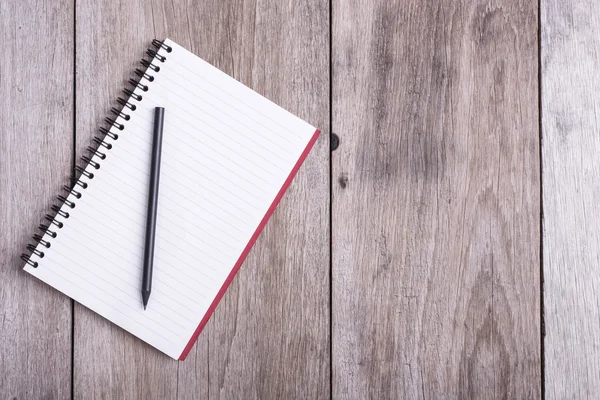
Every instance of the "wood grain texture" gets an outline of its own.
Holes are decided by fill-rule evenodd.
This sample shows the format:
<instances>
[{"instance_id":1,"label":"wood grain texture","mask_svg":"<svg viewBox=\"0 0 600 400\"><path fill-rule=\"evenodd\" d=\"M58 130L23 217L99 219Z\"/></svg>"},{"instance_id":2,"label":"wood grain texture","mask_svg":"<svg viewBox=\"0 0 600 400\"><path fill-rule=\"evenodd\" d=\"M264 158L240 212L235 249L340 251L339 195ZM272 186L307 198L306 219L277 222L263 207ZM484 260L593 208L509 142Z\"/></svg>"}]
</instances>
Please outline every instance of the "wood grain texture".
<instances>
[{"instance_id":1,"label":"wood grain texture","mask_svg":"<svg viewBox=\"0 0 600 400\"><path fill-rule=\"evenodd\" d=\"M540 180L537 83L537 6L535 2L496 0L486 2L356 1L333 1L333 131L341 137L340 148L333 153L333 326L333 398L380 399L540 398L541 394L540 315Z\"/></svg>"},{"instance_id":2,"label":"wood grain texture","mask_svg":"<svg viewBox=\"0 0 600 400\"><path fill-rule=\"evenodd\" d=\"M544 254L545 386L548 399L584 398L595 399L600 392L600 311L598 304L600 245L600 234L597 217L600 213L600 180L600 144L598 115L599 107L600 77L597 72L600 61L600 4L594 1L576 0L566 2L543 0L541 4L542 86L542 120L543 202L544 212L543 235Z\"/></svg>"},{"instance_id":3,"label":"wood grain texture","mask_svg":"<svg viewBox=\"0 0 600 400\"><path fill-rule=\"evenodd\" d=\"M329 397L329 153L328 128L329 110L328 3L321 1L294 2L264 1L226 1L214 0L189 17L201 23L190 25L190 37L202 38L193 47L195 52L258 92L321 129L322 135L271 219L207 327L209 342L209 398L282 399L315 399ZM180 367L180 372L188 368L185 361ZM188 393L181 398L194 398Z\"/></svg>"},{"instance_id":4,"label":"wood grain texture","mask_svg":"<svg viewBox=\"0 0 600 400\"><path fill-rule=\"evenodd\" d=\"M81 0L76 2L76 69L77 73L76 96L77 158L87 153L86 148L91 142L93 136L98 134L98 128L106 125L104 118L110 116L110 107L117 106L116 99L123 96L122 89L128 87L127 80L134 77L134 69L142 67L139 63L155 34L151 3L144 1L115 2L111 1ZM177 394L177 375L178 363L83 306L76 304L74 318L74 399L175 399Z\"/></svg>"},{"instance_id":5,"label":"wood grain texture","mask_svg":"<svg viewBox=\"0 0 600 400\"><path fill-rule=\"evenodd\" d=\"M59 8L49 2L14 0L0 2L0 107L0 399L61 399L70 397L71 367L71 301L56 291L22 271L23 264L19 256L26 248L44 215L56 201L55 196L61 193L61 186L67 183L70 174L73 137L72 109L73 101L73 1L64 2Z\"/></svg>"},{"instance_id":6,"label":"wood grain texture","mask_svg":"<svg viewBox=\"0 0 600 400\"><path fill-rule=\"evenodd\" d=\"M202 399L207 398L321 398L329 395L329 213L328 90L328 3L314 0L300 4L269 1L220 1L194 2L185 0L117 3L106 1L77 1L77 97L78 155L82 152L126 81L151 39L169 37L277 103L322 129L321 137L186 361L176 362L80 306L75 311L75 398L94 396L108 399L153 398Z\"/></svg>"}]
</instances>

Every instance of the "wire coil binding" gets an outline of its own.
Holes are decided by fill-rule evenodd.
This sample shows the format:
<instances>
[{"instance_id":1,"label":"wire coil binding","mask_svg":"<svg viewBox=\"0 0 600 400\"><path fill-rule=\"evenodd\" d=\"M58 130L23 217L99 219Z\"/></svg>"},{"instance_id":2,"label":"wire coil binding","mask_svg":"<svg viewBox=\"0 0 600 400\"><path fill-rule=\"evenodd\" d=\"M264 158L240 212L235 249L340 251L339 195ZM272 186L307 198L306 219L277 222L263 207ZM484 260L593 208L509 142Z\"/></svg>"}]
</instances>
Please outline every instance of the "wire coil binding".
<instances>
[{"instance_id":1,"label":"wire coil binding","mask_svg":"<svg viewBox=\"0 0 600 400\"><path fill-rule=\"evenodd\" d=\"M39 265L38 259L45 257L45 251L40 250L38 246L42 246L45 250L51 248L51 240L57 238L60 230L65 226L63 220L70 218L70 213L64 210L63 205L73 210L76 206L76 202L69 198L70 194L76 199L80 199L94 177L94 173L85 170L88 165L96 170L100 169L101 161L108 157L108 153L113 147L113 142L118 140L119 135L110 129L121 131L125 130L125 122L131 120L132 112L136 112L137 104L143 100L143 96L135 92L136 88L143 92L149 92L149 83L154 82L154 74L161 72L158 64L167 62L167 57L159 53L161 48L170 54L174 48L155 38L152 43L153 48L147 49L146 54L151 58L150 60L142 59L141 64L146 68L142 69L136 68L134 72L139 79L129 79L128 83L133 87L123 89L123 93L127 94L127 99L118 96L117 101L121 108L112 107L110 111L115 118L104 118L109 127L99 127L100 135L95 136L92 140L93 144L87 147L89 154L81 156L82 165L75 166L75 171L78 178L70 177L70 185L63 186L66 196L60 195L56 196L61 205L54 204L50 207L54 214L45 214L46 224L41 224L37 227L41 234L35 233L32 237L34 242L27 245L28 253L22 253L20 258L27 264L36 269Z\"/></svg>"}]
</instances>

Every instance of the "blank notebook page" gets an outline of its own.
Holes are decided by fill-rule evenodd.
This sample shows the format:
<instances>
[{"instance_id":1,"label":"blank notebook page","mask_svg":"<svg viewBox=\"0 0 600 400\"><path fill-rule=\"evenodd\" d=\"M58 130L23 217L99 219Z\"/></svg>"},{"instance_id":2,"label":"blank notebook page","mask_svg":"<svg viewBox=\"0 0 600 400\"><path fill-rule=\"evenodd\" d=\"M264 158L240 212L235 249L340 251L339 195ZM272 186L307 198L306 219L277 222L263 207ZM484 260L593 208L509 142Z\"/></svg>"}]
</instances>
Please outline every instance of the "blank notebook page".
<instances>
[{"instance_id":1,"label":"blank notebook page","mask_svg":"<svg viewBox=\"0 0 600 400\"><path fill-rule=\"evenodd\" d=\"M175 359L184 358L291 180L318 136L317 130L168 39L164 42L172 51L161 48L152 63L161 69L157 72L149 69L128 101L135 109L123 108L123 115L115 121L124 128L111 127L118 139L105 138L105 142L112 145L111 150L99 149L107 158L93 157L100 166L97 170L89 163L85 169L93 178L82 175L81 182L89 184L85 190L75 186L81 193L81 199L72 194L68 198L76 207L62 205L61 212L69 212L68 219L58 214L55 220L62 228L52 225L57 237L43 236L52 247L37 246L37 250L44 252L44 258L32 253L31 260L39 263L36 268L26 263L25 270ZM165 114L152 292L147 311L143 309L140 293L154 112L156 106L165 107Z\"/></svg>"}]
</instances>

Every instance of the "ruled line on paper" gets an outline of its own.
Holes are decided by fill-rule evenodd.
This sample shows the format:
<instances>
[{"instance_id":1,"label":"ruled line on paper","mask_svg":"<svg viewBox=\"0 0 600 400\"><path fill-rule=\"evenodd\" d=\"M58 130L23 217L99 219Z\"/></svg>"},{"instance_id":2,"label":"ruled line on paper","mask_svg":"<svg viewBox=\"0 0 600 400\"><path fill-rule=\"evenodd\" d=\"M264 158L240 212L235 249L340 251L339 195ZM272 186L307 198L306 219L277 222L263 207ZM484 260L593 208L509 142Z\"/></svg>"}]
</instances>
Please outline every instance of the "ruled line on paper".
<instances>
[{"instance_id":1,"label":"ruled line on paper","mask_svg":"<svg viewBox=\"0 0 600 400\"><path fill-rule=\"evenodd\" d=\"M109 299L114 300L114 297L106 297L102 298L94 295L88 292L87 294L92 297L97 301L106 304L114 311L124 315L130 320L138 324L142 327L146 328L148 327L140 322L140 318L135 317L136 313L126 312L103 299ZM94 283L81 277L74 270L69 270L67 274L57 274L56 270L62 268L57 263L52 269L48 269L45 273L49 273L57 275L61 278L73 284L71 277L75 276L89 283L89 288L99 289ZM160 329L156 329L151 332L170 342L172 341L168 337L163 335ZM123 306L128 309L132 309L128 302L120 302L118 306ZM169 328L163 327L164 330L171 332Z\"/></svg>"},{"instance_id":2,"label":"ruled line on paper","mask_svg":"<svg viewBox=\"0 0 600 400\"><path fill-rule=\"evenodd\" d=\"M84 267L83 265L91 264L99 269L99 265L95 261L84 255L80 255L87 263L80 264L81 269L76 272L76 276L82 277L82 275L77 273L85 270L90 276L94 278L96 284L100 281L110 285L111 289L117 289L110 292L106 291L97 285L105 294L104 298L111 297L118 299L120 298L114 295L118 293L129 298L134 302L139 301L139 296L135 296L139 291L137 286L135 287L123 279L123 276L117 275L111 271L104 271L104 273L112 275L115 278L113 282L123 283L132 289L128 291L106 280L106 277L97 273L92 269ZM159 298L153 299L153 303L160 305L153 310L171 323L180 327L180 328L184 328L180 321L175 320L171 318L172 313L179 315L189 324L192 320L187 317L183 316L175 310L182 307L182 304L176 303L177 307L172 307L168 310L168 314L163 313L167 306L160 301L161 296L155 296ZM69 261L74 262L80 261L72 258L63 253L57 255ZM176 334L176 332L171 331L172 333Z\"/></svg>"},{"instance_id":3,"label":"ruled line on paper","mask_svg":"<svg viewBox=\"0 0 600 400\"><path fill-rule=\"evenodd\" d=\"M186 297L186 301L177 303L180 308L185 309L194 316L197 316L197 308L195 309L190 308L188 304L192 304L199 308L202 304L201 301L206 301L206 297L201 293L197 291L198 287L187 287L193 291L193 296L189 295L190 291L182 291L182 287L175 288L171 286L163 280L159 280L155 286L159 287L158 293L164 295L164 297L174 301L170 296L174 293L182 294ZM120 273L128 270L125 268L119 268L112 272L102 268L102 272L114 274L122 279L123 277ZM114 255L122 259L124 263L123 265L131 265L132 263L117 252L111 252L110 256ZM98 254L97 250L85 245L82 245L83 248L97 255L101 258L106 258L106 255ZM67 256L63 253L57 255L68 258L74 262L79 261ZM163 291L162 286L168 287L171 291ZM84 255L79 254L78 256L88 260L88 258ZM157 274L161 276L164 272L160 269ZM138 276L131 272L128 275L132 277ZM135 271L141 273L141 268L136 268ZM107 259L114 261L113 256ZM191 318L191 316L187 314L186 318ZM141 256L139 262L141 266ZM179 313L177 310L173 312ZM78 264L83 266L83 263Z\"/></svg>"},{"instance_id":4,"label":"ruled line on paper","mask_svg":"<svg viewBox=\"0 0 600 400\"><path fill-rule=\"evenodd\" d=\"M222 189L231 195L235 196L235 198L240 199L239 196L230 189L226 189L226 185L219 185L219 183L212 179L204 177L201 177L212 184L217 187ZM191 183L184 175L175 173L171 175L166 175L170 177L177 176L182 177L182 180L176 179L171 180L181 185L185 187ZM126 159L123 159L123 162L127 164L133 168L141 172L145 177L149 177L149 173L137 167L136 164L132 163ZM182 172L168 163L162 163L167 169L171 169L175 172ZM210 191L213 195L219 195L212 189L208 189L206 183L201 186ZM246 199L244 202L256 209L260 209L260 207L254 204L248 203ZM126 150L122 150L127 152L133 158L140 159L135 156L135 154L130 152ZM253 196L250 192L245 190L248 196ZM166 145L164 146L168 148L170 146ZM163 170L161 167L161 171ZM240 187L236 185L236 187Z\"/></svg>"},{"instance_id":5,"label":"ruled line on paper","mask_svg":"<svg viewBox=\"0 0 600 400\"><path fill-rule=\"evenodd\" d=\"M227 75L209 63L201 59L200 62L195 61L198 57L184 48L169 40L167 40L179 50L175 54L179 53L182 57L186 59L186 62L179 62L176 57L171 59L178 68L171 68L170 70L187 80L184 76L179 73L179 69L187 71L186 75L192 74L198 79L215 88L217 92L228 96L236 101L243 106L259 114L264 118L271 121L276 124L281 128L293 135L296 134L289 127L280 123L271 116L274 114L279 114L286 111L277 105L236 80ZM250 92L261 100L269 105L271 110L275 109L277 112L270 111L268 114L260 108L253 107L251 102L247 102L218 86L206 76L211 74L216 75L224 79L228 80L231 84L236 86L237 91L241 91ZM206 71L200 75L196 70L187 67L193 64L200 67L198 68ZM195 82L190 80L190 85L194 86L198 89L203 89ZM212 92L208 92L211 96L218 97ZM294 116L293 115L299 122L305 122ZM188 62L192 60L196 62Z\"/></svg>"},{"instance_id":6,"label":"ruled line on paper","mask_svg":"<svg viewBox=\"0 0 600 400\"><path fill-rule=\"evenodd\" d=\"M187 216L193 215L200 219L205 223L225 234L231 235L231 231L225 231L220 227L203 218L189 209L180 205L183 210L188 213ZM126 192L121 192L120 194L131 199L141 207L131 212L137 214L145 220L145 208L147 204L127 195ZM185 216L174 208L169 207L161 201L161 212L164 210L168 211L171 215L179 216L181 218L185 218ZM220 219L221 223L240 233L244 233L240 229ZM125 183L118 175L107 171L106 174L117 180L119 180ZM165 199L174 203L181 204L161 193L160 198L162 200ZM122 202L123 197L116 198L111 196L112 199L116 202ZM223 245L230 246L230 244L222 240ZM214 218L218 218L213 215ZM205 229L201 228L199 229L203 230ZM210 232L205 231L206 233Z\"/></svg>"},{"instance_id":7,"label":"ruled line on paper","mask_svg":"<svg viewBox=\"0 0 600 400\"><path fill-rule=\"evenodd\" d=\"M259 121L252 119L256 124L258 129L251 128L249 134L254 134L252 137L255 143L264 149L270 149L261 141L266 141L277 148L281 152L287 153L288 149L276 141L281 136L281 132L272 131L268 126L262 125ZM223 133L208 122L210 121L218 121L224 126L228 128L232 131L237 131L236 127L217 119L212 112L202 110L202 114L207 117L201 118L196 114L193 113L185 106L191 99L185 102L171 101L176 106L178 111L180 110L189 115L187 122L191 116L192 121L201 122L211 127L221 133ZM241 125L244 126L243 122L236 119L227 111L217 108L210 102L206 99L202 101L210 107ZM168 90L168 88L160 83L163 78L172 81L165 75L161 75L161 79L157 79L154 85L155 89L159 87ZM266 130L270 130L271 135L266 135L262 133ZM195 94L189 92L193 97L198 98ZM285 160L284 156L278 158ZM257 136L263 140L257 140ZM235 109L231 107L229 111ZM250 137L248 134L244 137ZM292 155L288 153L289 157Z\"/></svg>"},{"instance_id":8,"label":"ruled line on paper","mask_svg":"<svg viewBox=\"0 0 600 400\"><path fill-rule=\"evenodd\" d=\"M221 167L226 168L232 172L239 173L240 169L234 171L229 168L238 167L245 168L244 162L253 165L257 165L257 161L261 161L270 165L264 166L259 170L265 172L260 174L252 170L243 170L251 177L269 185L273 182L266 179L264 175L267 175L272 178L278 178L271 169L277 169L281 168L286 164L281 164L281 160L277 163L272 160L266 159L255 151L248 147L242 147L246 145L233 139L228 140L228 144L215 139L219 136L212 136L207 132L201 131L202 135L200 138L197 131L193 133L176 124L177 118L170 117L168 121L170 130L177 133L178 141L185 134L189 140L196 142L196 147L189 147L193 150L193 154L182 151L190 158L201 156L216 163ZM148 138L147 127L151 125L151 121L140 112L130 119L129 124L141 128ZM219 150L211 146L210 142L217 143L220 148L224 148L233 155L226 156ZM232 166L228 167L221 163L214 157L215 153ZM141 142L146 144L150 147L150 141L141 136L137 136ZM245 151L245 155L237 151L233 144L237 145ZM146 111L146 114L151 114L151 109L140 108L136 111ZM246 158L249 152L257 156L252 159ZM170 136L166 136L166 140L173 149L175 147L169 142ZM148 125L145 127L136 122L140 120ZM129 129L128 132L138 133Z\"/></svg>"},{"instance_id":9,"label":"ruled line on paper","mask_svg":"<svg viewBox=\"0 0 600 400\"><path fill-rule=\"evenodd\" d=\"M158 256L155 259L164 263L163 267L159 273L164 274L175 280L183 274L187 274L187 279L181 284L195 291L199 286L205 289L211 289L210 283L214 283L214 278L199 271L195 272L203 275L203 279L194 275L194 271L180 269L177 265L185 265L185 262L178 258L176 263ZM136 246L135 242L128 242L128 244L138 249L138 253L134 253L127 248L123 246L118 247L128 254L124 255L116 251L110 253L116 255L123 260L124 267L135 271L142 271L142 258L143 248ZM118 242L113 241L109 243L115 248L117 248ZM91 239L90 237L78 232L79 235ZM133 256L133 260L126 258L126 255ZM98 239L99 243L104 242ZM188 285L193 283L195 286ZM106 254L104 257L107 258ZM76 241L71 238L71 240Z\"/></svg>"},{"instance_id":10,"label":"ruled line on paper","mask_svg":"<svg viewBox=\"0 0 600 400\"><path fill-rule=\"evenodd\" d=\"M130 240L128 244L139 249L138 254L142 254L144 249L142 245L144 237L136 233L133 235L135 236L134 240ZM179 254L171 254L169 255L183 265L187 264L186 260L181 259ZM115 226L126 229L128 227L120 222L111 218L111 220ZM188 280L192 280L196 281L196 284L210 288L199 280L192 278L192 275L188 275ZM188 273L191 271L181 271L172 264L170 265L170 272L184 272ZM117 241L112 241L113 248L118 246L126 251L129 250L125 248ZM105 223L105 221L101 221L92 216L89 217L96 223L99 224ZM182 254L191 259L196 259L197 255L192 256L182 251ZM168 262L159 255L161 254L155 254L156 259L165 262ZM139 264L139 265L128 266L131 268L136 268L141 270L141 258ZM119 230L114 232L114 236L118 238L122 236L119 235ZM84 232L79 232L80 235L87 237L91 240L91 238ZM159 250L166 250L159 246L155 246ZM202 253L201 255L209 257L209 254ZM205 278L212 279L209 275L205 275ZM223 262L215 260L219 264L223 264ZM103 236L100 232L95 233ZM123 236L123 240L128 237ZM164 241L164 238L160 239Z\"/></svg>"},{"instance_id":11,"label":"ruled line on paper","mask_svg":"<svg viewBox=\"0 0 600 400\"><path fill-rule=\"evenodd\" d=\"M254 163L258 161L269 163L271 167L277 168L282 166L277 162L289 162L289 159L280 155L286 150L280 147L274 148L270 147L266 147L255 140L249 142L248 140L240 141L248 138L245 136L228 134L209 124L202 120L191 121L180 116L179 105L170 101L168 105L173 105L173 112L169 114L169 125L177 130L177 134L180 139L182 134L186 134L188 139L196 141L199 146L194 147L194 150L206 156L207 154L201 151L205 149L224 155L210 144L215 142L219 148L223 148L248 162ZM149 95L143 105L136 109L135 113L130 113L131 120L127 121L123 120L118 122L135 123L135 119L140 119L151 125L153 120L145 117L143 111L148 114L152 115L153 106L158 106L158 102L151 102L155 98ZM266 150L271 156L275 157L279 160L264 159ZM249 144L262 148L262 154L252 148ZM236 160L231 157L227 157L227 161L234 161L236 165L241 165ZM268 168L264 168L260 170L267 174L271 174ZM238 152L239 147L233 147L232 143L242 147L243 152ZM257 157L248 160L249 152ZM198 128L200 124L204 126L203 129ZM257 174L256 177L261 177L263 174ZM199 140L200 135L204 141ZM187 113L193 118L193 114ZM177 124L173 120L182 123ZM227 141L218 140L222 138Z\"/></svg>"}]
</instances>

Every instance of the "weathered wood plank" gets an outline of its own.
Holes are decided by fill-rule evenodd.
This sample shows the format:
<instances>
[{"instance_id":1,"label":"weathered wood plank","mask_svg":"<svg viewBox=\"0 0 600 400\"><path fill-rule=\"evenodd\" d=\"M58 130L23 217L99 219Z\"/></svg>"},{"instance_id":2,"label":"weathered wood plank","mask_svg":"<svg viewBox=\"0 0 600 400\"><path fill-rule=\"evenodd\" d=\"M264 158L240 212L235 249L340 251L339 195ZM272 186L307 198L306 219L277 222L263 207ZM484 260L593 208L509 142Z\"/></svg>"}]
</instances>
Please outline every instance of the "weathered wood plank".
<instances>
[{"instance_id":1,"label":"weathered wood plank","mask_svg":"<svg viewBox=\"0 0 600 400\"><path fill-rule=\"evenodd\" d=\"M73 99L73 5L71 0L58 7L49 2L10 0L0 2L0 94L0 216L0 399L58 399L69 398L71 381L71 301L53 289L21 271L23 264L18 255L25 250L43 217L70 176L73 138L72 107Z\"/></svg>"},{"instance_id":2,"label":"weathered wood plank","mask_svg":"<svg viewBox=\"0 0 600 400\"><path fill-rule=\"evenodd\" d=\"M600 83L598 68L600 64L600 3L588 0L562 2L555 0L541 0L542 78L542 142L544 222L543 226L545 337L545 388L548 399L583 398L596 399L600 391L600 310L598 303L600 244L600 231L597 218L600 213L600 183L597 178L600 174L600 143L598 118Z\"/></svg>"},{"instance_id":3,"label":"weathered wood plank","mask_svg":"<svg viewBox=\"0 0 600 400\"><path fill-rule=\"evenodd\" d=\"M196 16L211 32L198 53L250 87L321 129L322 135L276 211L209 325L210 398L285 399L313 399L329 397L329 153L329 5L327 1L311 0L302 2L258 1L229 1L214 0Z\"/></svg>"},{"instance_id":4,"label":"weathered wood plank","mask_svg":"<svg viewBox=\"0 0 600 400\"><path fill-rule=\"evenodd\" d=\"M77 157L87 154L86 148L100 126L105 126L104 118L109 116L110 107L115 106L117 97L123 96L122 89L129 86L126 81L133 76L134 69L140 67L139 63L155 34L151 2L120 2L89 0L82 0L76 2L76 68L77 72L76 97ZM74 398L79 399L99 398L106 399L174 399L177 394L177 362L154 349L81 305L76 304L74 319Z\"/></svg>"},{"instance_id":5,"label":"weathered wood plank","mask_svg":"<svg viewBox=\"0 0 600 400\"><path fill-rule=\"evenodd\" d=\"M333 130L341 136L341 146L333 155L333 392L335 398L539 398L541 385L540 324L540 187L538 143L537 54L537 3L512 0L495 0L483 3L446 0L438 2L396 1L351 2L334 0L333 13Z\"/></svg>"},{"instance_id":6,"label":"weathered wood plank","mask_svg":"<svg viewBox=\"0 0 600 400\"><path fill-rule=\"evenodd\" d=\"M184 399L245 397L250 398L325 398L329 392L329 284L328 209L329 205L328 96L328 3L312 0L305 4L281 5L277 2L233 1L188 2L183 0L166 3L155 1L122 4L116 8L111 2L85 0L77 3L78 149L80 154L105 115L151 38L171 38L246 84L321 128L325 131L263 234L186 361L177 363L78 305L75 316L75 392L77 399L93 395L106 398L175 398Z\"/></svg>"}]
</instances>

